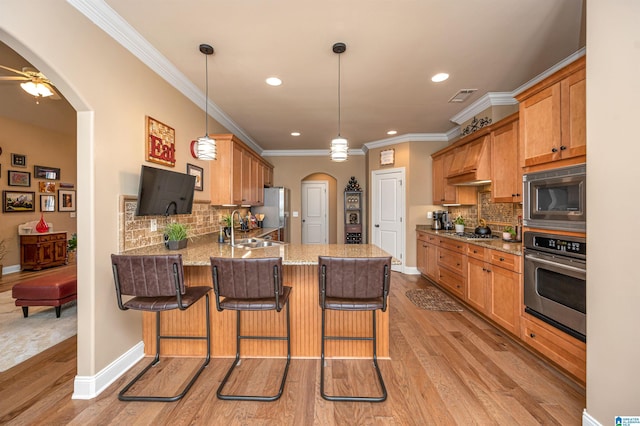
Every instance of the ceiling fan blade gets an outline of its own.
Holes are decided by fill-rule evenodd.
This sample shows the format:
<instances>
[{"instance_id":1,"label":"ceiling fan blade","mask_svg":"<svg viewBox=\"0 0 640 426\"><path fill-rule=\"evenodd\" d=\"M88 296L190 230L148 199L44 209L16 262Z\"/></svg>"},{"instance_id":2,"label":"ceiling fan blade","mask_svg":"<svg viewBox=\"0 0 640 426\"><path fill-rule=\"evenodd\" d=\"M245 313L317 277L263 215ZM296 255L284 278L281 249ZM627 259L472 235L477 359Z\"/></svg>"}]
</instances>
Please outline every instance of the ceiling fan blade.
<instances>
[{"instance_id":1,"label":"ceiling fan blade","mask_svg":"<svg viewBox=\"0 0 640 426\"><path fill-rule=\"evenodd\" d=\"M11 72L15 73L19 75L30 79L31 76L29 74L22 71L19 71L12 68L1 65L0 64L0 68L4 69Z\"/></svg>"},{"instance_id":2,"label":"ceiling fan blade","mask_svg":"<svg viewBox=\"0 0 640 426\"><path fill-rule=\"evenodd\" d=\"M31 79L27 77L15 76L0 76L0 81L27 81L31 80Z\"/></svg>"}]
</instances>

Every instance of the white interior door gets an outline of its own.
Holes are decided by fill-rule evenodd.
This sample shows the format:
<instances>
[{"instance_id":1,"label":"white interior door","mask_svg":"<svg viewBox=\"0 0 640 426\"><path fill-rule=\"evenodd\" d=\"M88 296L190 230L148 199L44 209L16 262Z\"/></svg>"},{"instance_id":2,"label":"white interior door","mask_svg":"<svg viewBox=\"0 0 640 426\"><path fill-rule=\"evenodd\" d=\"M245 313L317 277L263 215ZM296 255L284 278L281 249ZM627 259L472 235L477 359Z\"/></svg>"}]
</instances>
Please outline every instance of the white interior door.
<instances>
[{"instance_id":1,"label":"white interior door","mask_svg":"<svg viewBox=\"0 0 640 426\"><path fill-rule=\"evenodd\" d=\"M393 265L392 270L404 272L405 230L405 189L404 185L405 173L405 168L398 168L381 171L372 171L372 226L370 234L373 243L390 254L396 259L401 261L403 265Z\"/></svg>"},{"instance_id":2,"label":"white interior door","mask_svg":"<svg viewBox=\"0 0 640 426\"><path fill-rule=\"evenodd\" d=\"M301 194L302 244L328 244L328 220L327 216L328 194L328 182L324 181L303 181Z\"/></svg>"}]
</instances>

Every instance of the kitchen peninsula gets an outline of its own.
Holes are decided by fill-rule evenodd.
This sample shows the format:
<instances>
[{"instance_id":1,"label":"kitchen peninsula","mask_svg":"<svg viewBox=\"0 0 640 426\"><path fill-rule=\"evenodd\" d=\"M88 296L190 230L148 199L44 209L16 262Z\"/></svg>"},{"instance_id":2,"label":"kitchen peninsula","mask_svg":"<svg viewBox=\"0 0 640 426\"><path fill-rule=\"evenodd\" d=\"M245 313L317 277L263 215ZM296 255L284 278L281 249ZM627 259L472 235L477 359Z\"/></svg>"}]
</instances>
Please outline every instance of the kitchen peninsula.
<instances>
[{"instance_id":1,"label":"kitchen peninsula","mask_svg":"<svg viewBox=\"0 0 640 426\"><path fill-rule=\"evenodd\" d=\"M185 249L169 252L162 244L126 251L130 255L165 255L169 253L182 253L186 286L204 285L213 286L210 262L210 257L255 258L272 257L283 257L283 284L293 287L290 302L291 328L291 353L293 358L320 358L321 328L321 310L318 304L318 256L357 257L380 257L390 255L376 246L367 244L359 245L332 244L326 245L285 244L251 250L235 248L225 243L218 243L214 234L192 238ZM211 324L211 354L215 357L235 357L235 311L216 311L215 296L213 289L210 294ZM171 311L161 314L161 327L164 334L205 335L204 313L206 304L204 299L187 311ZM371 335L371 312L353 312L329 311L327 315L327 329L330 334L348 334ZM275 315L271 312L243 312L243 324L257 334L285 334L285 315ZM243 356L258 357L278 357L284 353L284 342L250 340L243 342L242 350ZM338 341L329 342L331 353L337 357L366 358L371 357L371 345L365 341ZM161 354L167 356L204 356L206 347L200 342L171 340L162 342ZM377 324L378 358L389 358L389 310L377 314ZM153 313L143 313L143 337L146 355L155 354L155 317Z\"/></svg>"}]
</instances>

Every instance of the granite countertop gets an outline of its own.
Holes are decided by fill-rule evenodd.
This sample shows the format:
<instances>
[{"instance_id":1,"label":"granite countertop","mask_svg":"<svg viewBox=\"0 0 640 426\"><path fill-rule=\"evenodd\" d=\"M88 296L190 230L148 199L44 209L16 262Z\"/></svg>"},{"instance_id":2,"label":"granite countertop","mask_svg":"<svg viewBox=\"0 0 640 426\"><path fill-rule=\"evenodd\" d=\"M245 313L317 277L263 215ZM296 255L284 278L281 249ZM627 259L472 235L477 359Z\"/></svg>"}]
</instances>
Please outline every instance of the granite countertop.
<instances>
[{"instance_id":1,"label":"granite countertop","mask_svg":"<svg viewBox=\"0 0 640 426\"><path fill-rule=\"evenodd\" d=\"M170 251L162 244L129 250L122 253L129 255L155 255L182 254L184 266L210 266L210 257L246 258L282 257L284 265L318 265L318 256L355 257L378 257L390 255L375 245L365 244L354 244L350 245L340 244L316 245L283 243L278 245L250 250L231 247L228 242L222 243L217 242L218 233L191 238L185 249ZM258 233L252 235L250 230L248 234L242 233L236 238L258 237L274 230L263 229ZM392 258L392 263L401 264L398 260Z\"/></svg>"},{"instance_id":2,"label":"granite countertop","mask_svg":"<svg viewBox=\"0 0 640 426\"><path fill-rule=\"evenodd\" d=\"M489 239L470 239L458 236L454 231L435 230L431 229L431 225L416 225L416 231L424 232L452 239L493 249L512 254L520 256L522 255L522 242L509 242L505 241L501 238Z\"/></svg>"}]
</instances>

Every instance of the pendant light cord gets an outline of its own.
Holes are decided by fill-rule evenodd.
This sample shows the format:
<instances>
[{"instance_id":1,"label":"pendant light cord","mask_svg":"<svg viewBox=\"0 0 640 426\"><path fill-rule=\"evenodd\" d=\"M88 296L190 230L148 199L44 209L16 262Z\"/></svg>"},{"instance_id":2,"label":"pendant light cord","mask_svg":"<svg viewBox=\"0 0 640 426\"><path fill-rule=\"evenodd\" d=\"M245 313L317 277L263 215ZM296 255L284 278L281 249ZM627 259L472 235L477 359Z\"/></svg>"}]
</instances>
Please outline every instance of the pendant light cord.
<instances>
[{"instance_id":1,"label":"pendant light cord","mask_svg":"<svg viewBox=\"0 0 640 426\"><path fill-rule=\"evenodd\" d=\"M341 83L341 63L340 54L338 54L338 108L338 137L341 137Z\"/></svg>"},{"instance_id":2,"label":"pendant light cord","mask_svg":"<svg viewBox=\"0 0 640 426\"><path fill-rule=\"evenodd\" d=\"M209 138L208 137L208 54L205 54L205 137Z\"/></svg>"}]
</instances>

